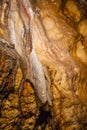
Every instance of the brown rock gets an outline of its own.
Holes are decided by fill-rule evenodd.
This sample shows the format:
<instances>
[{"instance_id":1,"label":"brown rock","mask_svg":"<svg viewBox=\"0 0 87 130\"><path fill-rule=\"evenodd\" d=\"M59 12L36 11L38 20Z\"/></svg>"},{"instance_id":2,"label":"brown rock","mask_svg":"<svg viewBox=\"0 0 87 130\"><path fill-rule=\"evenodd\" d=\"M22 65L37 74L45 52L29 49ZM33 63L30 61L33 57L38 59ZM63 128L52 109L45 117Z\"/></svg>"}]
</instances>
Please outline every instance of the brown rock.
<instances>
[{"instance_id":1,"label":"brown rock","mask_svg":"<svg viewBox=\"0 0 87 130\"><path fill-rule=\"evenodd\" d=\"M28 81L23 82L24 79L22 69L20 65L20 63L19 56L21 60L21 58L14 49L11 48L7 46L7 44L2 41L0 41L0 77L0 108L1 106L0 113L0 129L8 130L13 129L25 129L29 128L32 129L34 128L36 117L37 111L36 107L37 108L36 104L34 91L31 86L28 82Z\"/></svg>"},{"instance_id":2,"label":"brown rock","mask_svg":"<svg viewBox=\"0 0 87 130\"><path fill-rule=\"evenodd\" d=\"M10 2L2 3L4 8L4 4L7 4L6 8L1 11L3 17L1 20L0 29L1 27L0 38L0 129L8 130L12 129L33 130L43 130L41 129L48 130L83 130L87 129L87 61L86 63L87 57L86 44L87 40L85 34L85 38L80 35L77 31L77 29L61 15L59 11L61 9L62 1L60 1L59 7L57 11L58 4L53 5L53 1L37 1L37 3L33 4L28 0L19 1L11 0ZM68 0L64 8L66 14L70 20L74 20L77 24L80 19L80 13L75 4L74 1ZM4 27L6 29L4 32Z\"/></svg>"},{"instance_id":3,"label":"brown rock","mask_svg":"<svg viewBox=\"0 0 87 130\"><path fill-rule=\"evenodd\" d=\"M73 21L74 19L74 22L79 22L81 18L80 12L76 4L73 0L67 0L64 8L64 13L67 17Z\"/></svg>"},{"instance_id":4,"label":"brown rock","mask_svg":"<svg viewBox=\"0 0 87 130\"><path fill-rule=\"evenodd\" d=\"M78 31L82 36L87 37L87 29L86 31L87 25L87 19L85 19L81 21L78 25Z\"/></svg>"}]
</instances>

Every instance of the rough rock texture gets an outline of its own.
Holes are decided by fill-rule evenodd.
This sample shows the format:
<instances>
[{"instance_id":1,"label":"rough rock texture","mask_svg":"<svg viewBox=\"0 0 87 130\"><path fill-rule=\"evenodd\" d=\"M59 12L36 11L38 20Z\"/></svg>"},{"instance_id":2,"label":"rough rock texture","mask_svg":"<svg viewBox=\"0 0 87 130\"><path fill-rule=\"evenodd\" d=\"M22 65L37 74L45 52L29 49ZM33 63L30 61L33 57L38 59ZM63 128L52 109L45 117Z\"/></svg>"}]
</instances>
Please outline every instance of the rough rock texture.
<instances>
[{"instance_id":1,"label":"rough rock texture","mask_svg":"<svg viewBox=\"0 0 87 130\"><path fill-rule=\"evenodd\" d=\"M73 21L74 19L75 22L79 22L81 16L80 12L78 8L73 0L67 0L65 4L64 10L64 14L68 17Z\"/></svg>"},{"instance_id":2,"label":"rough rock texture","mask_svg":"<svg viewBox=\"0 0 87 130\"><path fill-rule=\"evenodd\" d=\"M8 130L15 129L13 130L20 129L33 129L35 124L37 111L37 106L35 98L35 94L33 89L30 84L29 81L25 81L23 74L21 63L23 65L21 57L15 52L14 48L12 48L5 43L1 41L0 42L0 130Z\"/></svg>"},{"instance_id":3,"label":"rough rock texture","mask_svg":"<svg viewBox=\"0 0 87 130\"><path fill-rule=\"evenodd\" d=\"M87 130L87 33L85 29L87 25L85 9L86 2L83 2L67 0L68 1L62 0L57 1L55 0L46 0L42 1L38 0L37 1L21 0L1 1L0 4L0 15L1 13L0 22L0 129L3 130L52 130Z\"/></svg>"}]
</instances>

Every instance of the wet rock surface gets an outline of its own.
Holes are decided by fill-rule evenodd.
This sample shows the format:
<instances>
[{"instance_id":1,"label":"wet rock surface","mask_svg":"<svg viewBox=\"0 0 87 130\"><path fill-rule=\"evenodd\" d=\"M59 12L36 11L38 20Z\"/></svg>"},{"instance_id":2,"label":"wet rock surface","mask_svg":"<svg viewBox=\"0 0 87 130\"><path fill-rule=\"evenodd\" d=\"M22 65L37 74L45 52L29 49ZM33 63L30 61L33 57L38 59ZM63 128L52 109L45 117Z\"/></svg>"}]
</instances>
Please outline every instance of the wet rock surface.
<instances>
[{"instance_id":1,"label":"wet rock surface","mask_svg":"<svg viewBox=\"0 0 87 130\"><path fill-rule=\"evenodd\" d=\"M41 1L39 0L35 1L21 0L13 0L9 1L0 1L0 15L1 13L0 22L0 130L87 130L87 35L86 28L87 24L85 12L86 1L74 1L69 0L65 1L48 0Z\"/></svg>"}]
</instances>

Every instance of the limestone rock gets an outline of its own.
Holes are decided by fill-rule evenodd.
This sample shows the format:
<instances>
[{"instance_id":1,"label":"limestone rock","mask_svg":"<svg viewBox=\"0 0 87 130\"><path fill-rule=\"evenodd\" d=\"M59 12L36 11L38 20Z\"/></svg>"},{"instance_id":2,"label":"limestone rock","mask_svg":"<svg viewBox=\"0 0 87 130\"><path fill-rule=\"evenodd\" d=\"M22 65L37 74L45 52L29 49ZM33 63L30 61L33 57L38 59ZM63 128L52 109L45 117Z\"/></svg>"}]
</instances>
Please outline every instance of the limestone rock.
<instances>
[{"instance_id":1,"label":"limestone rock","mask_svg":"<svg viewBox=\"0 0 87 130\"><path fill-rule=\"evenodd\" d=\"M77 43L77 55L83 62L87 62L87 55L84 49L84 47L80 41Z\"/></svg>"},{"instance_id":2,"label":"limestone rock","mask_svg":"<svg viewBox=\"0 0 87 130\"><path fill-rule=\"evenodd\" d=\"M49 0L41 1L37 0L37 2L28 0L13 0L9 1L1 1L2 6L0 11L1 15L0 26L0 129L7 130L15 129L22 130L71 130L87 130L87 43L86 32L82 30L87 27L84 21L80 27L81 29L77 30L77 25L80 26L79 20L81 19L80 12L76 6L75 1L67 0L65 6L62 6L64 1L59 1L60 3L58 6L58 1L53 1ZM63 15L62 10L65 10ZM67 17L65 19L65 13ZM73 21L74 24L72 24L72 19Z\"/></svg>"},{"instance_id":3,"label":"limestone rock","mask_svg":"<svg viewBox=\"0 0 87 130\"><path fill-rule=\"evenodd\" d=\"M8 130L13 129L33 129L35 124L37 111L37 107L35 97L34 91L29 82L24 80L24 78L21 63L23 66L23 62L19 60L22 60L20 56L19 56L15 50L15 49L8 47L8 45L2 41L0 41L0 129Z\"/></svg>"},{"instance_id":4,"label":"limestone rock","mask_svg":"<svg viewBox=\"0 0 87 130\"><path fill-rule=\"evenodd\" d=\"M80 12L76 4L73 0L67 0L65 4L64 10L64 14L73 21L74 19L75 22L79 22L81 17Z\"/></svg>"},{"instance_id":5,"label":"limestone rock","mask_svg":"<svg viewBox=\"0 0 87 130\"><path fill-rule=\"evenodd\" d=\"M86 31L87 25L87 19L85 19L81 21L78 25L78 31L82 36L87 37L87 29Z\"/></svg>"}]
</instances>

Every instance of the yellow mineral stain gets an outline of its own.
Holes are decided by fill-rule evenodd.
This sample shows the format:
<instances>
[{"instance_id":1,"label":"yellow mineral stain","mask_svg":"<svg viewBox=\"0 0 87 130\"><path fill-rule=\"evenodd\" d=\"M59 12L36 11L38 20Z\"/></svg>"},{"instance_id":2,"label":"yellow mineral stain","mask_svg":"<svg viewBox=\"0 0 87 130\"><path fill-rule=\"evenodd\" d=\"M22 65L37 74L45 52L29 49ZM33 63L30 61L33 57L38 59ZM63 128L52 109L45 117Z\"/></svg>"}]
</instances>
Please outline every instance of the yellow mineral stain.
<instances>
[{"instance_id":1,"label":"yellow mineral stain","mask_svg":"<svg viewBox=\"0 0 87 130\"><path fill-rule=\"evenodd\" d=\"M0 37L5 38L6 40L6 36L4 27L0 27Z\"/></svg>"},{"instance_id":2,"label":"yellow mineral stain","mask_svg":"<svg viewBox=\"0 0 87 130\"><path fill-rule=\"evenodd\" d=\"M4 33L2 29L0 27L0 35L4 35Z\"/></svg>"},{"instance_id":3,"label":"yellow mineral stain","mask_svg":"<svg viewBox=\"0 0 87 130\"><path fill-rule=\"evenodd\" d=\"M33 91L32 87L29 82L25 81L24 84L24 86L23 95L27 95L29 93L34 93L34 89Z\"/></svg>"},{"instance_id":4,"label":"yellow mineral stain","mask_svg":"<svg viewBox=\"0 0 87 130\"><path fill-rule=\"evenodd\" d=\"M18 68L17 71L15 83L15 88L16 90L19 89L23 76L21 68Z\"/></svg>"}]
</instances>

